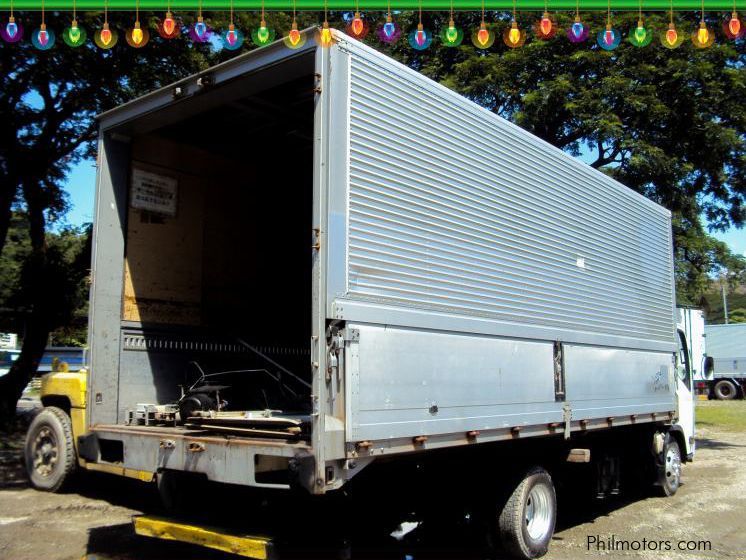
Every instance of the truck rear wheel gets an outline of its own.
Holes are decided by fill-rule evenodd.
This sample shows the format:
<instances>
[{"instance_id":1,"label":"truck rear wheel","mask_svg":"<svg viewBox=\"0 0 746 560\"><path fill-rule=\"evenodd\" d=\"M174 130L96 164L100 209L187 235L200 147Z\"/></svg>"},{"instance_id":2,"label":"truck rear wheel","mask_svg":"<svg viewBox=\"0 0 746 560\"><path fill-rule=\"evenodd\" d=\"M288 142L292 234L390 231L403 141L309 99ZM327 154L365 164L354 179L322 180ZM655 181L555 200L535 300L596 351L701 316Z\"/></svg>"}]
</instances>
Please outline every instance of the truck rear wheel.
<instances>
[{"instance_id":1,"label":"truck rear wheel","mask_svg":"<svg viewBox=\"0 0 746 560\"><path fill-rule=\"evenodd\" d=\"M556 520L556 496L552 480L548 472L542 468L536 466L526 473L508 499L499 515L498 522L499 536L506 551L517 558L529 559L537 558L546 554L553 534Z\"/></svg>"},{"instance_id":2,"label":"truck rear wheel","mask_svg":"<svg viewBox=\"0 0 746 560\"><path fill-rule=\"evenodd\" d=\"M76 468L76 454L74 446L72 426L70 418L62 409L51 406L43 409L33 420L28 430L25 445L25 462L27 473L32 485L39 490L57 492L64 488L72 476Z\"/></svg>"},{"instance_id":3,"label":"truck rear wheel","mask_svg":"<svg viewBox=\"0 0 746 560\"><path fill-rule=\"evenodd\" d=\"M737 388L731 381L727 380L721 380L716 383L714 390L714 394L717 400L730 400L734 399L737 393Z\"/></svg>"}]
</instances>

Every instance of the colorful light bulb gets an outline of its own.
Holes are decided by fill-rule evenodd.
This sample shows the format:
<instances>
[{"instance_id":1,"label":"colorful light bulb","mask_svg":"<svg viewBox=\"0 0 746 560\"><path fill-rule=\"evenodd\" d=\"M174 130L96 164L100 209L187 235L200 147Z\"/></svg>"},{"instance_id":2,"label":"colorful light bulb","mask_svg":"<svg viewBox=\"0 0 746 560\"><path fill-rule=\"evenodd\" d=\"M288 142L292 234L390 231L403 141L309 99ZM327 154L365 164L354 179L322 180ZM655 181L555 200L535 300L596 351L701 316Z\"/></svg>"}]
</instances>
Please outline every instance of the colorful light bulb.
<instances>
[{"instance_id":1,"label":"colorful light bulb","mask_svg":"<svg viewBox=\"0 0 746 560\"><path fill-rule=\"evenodd\" d=\"M288 33L288 34L283 37L283 41L286 47L290 49L298 49L304 45L307 37L299 32L297 23L294 18L291 28Z\"/></svg>"},{"instance_id":2,"label":"colorful light bulb","mask_svg":"<svg viewBox=\"0 0 746 560\"><path fill-rule=\"evenodd\" d=\"M55 35L53 31L47 29L46 24L42 23L39 28L32 33L31 38L32 44L36 49L44 51L52 48L55 42Z\"/></svg>"},{"instance_id":3,"label":"colorful light bulb","mask_svg":"<svg viewBox=\"0 0 746 560\"><path fill-rule=\"evenodd\" d=\"M81 36L80 29L76 20L73 20L70 27L69 32L69 36L71 41L75 43L79 41Z\"/></svg>"},{"instance_id":4,"label":"colorful light bulb","mask_svg":"<svg viewBox=\"0 0 746 560\"><path fill-rule=\"evenodd\" d=\"M540 29L543 35L548 35L552 32L553 24L550 18L549 19L549 14L545 12L540 22Z\"/></svg>"},{"instance_id":5,"label":"colorful light bulb","mask_svg":"<svg viewBox=\"0 0 746 560\"><path fill-rule=\"evenodd\" d=\"M489 32L486 28L484 23L482 23L480 28L477 34L477 38L480 45L485 46L489 40Z\"/></svg>"},{"instance_id":6,"label":"colorful light bulb","mask_svg":"<svg viewBox=\"0 0 746 560\"><path fill-rule=\"evenodd\" d=\"M415 33L415 41L419 46L423 46L426 40L426 35L424 31L423 26L422 24L418 24L418 27Z\"/></svg>"},{"instance_id":7,"label":"colorful light bulb","mask_svg":"<svg viewBox=\"0 0 746 560\"><path fill-rule=\"evenodd\" d=\"M18 26L13 16L10 16L7 24L6 25L6 33L10 40L14 40L18 33Z\"/></svg>"},{"instance_id":8,"label":"colorful light bulb","mask_svg":"<svg viewBox=\"0 0 746 560\"><path fill-rule=\"evenodd\" d=\"M205 24L202 16L199 16L197 21L194 25L193 28L195 36L201 41L207 38L207 25Z\"/></svg>"},{"instance_id":9,"label":"colorful light bulb","mask_svg":"<svg viewBox=\"0 0 746 560\"><path fill-rule=\"evenodd\" d=\"M665 38L669 46L672 46L676 44L678 40L678 33L675 28L673 23L671 23L668 30L666 31Z\"/></svg>"},{"instance_id":10,"label":"colorful light bulb","mask_svg":"<svg viewBox=\"0 0 746 560\"><path fill-rule=\"evenodd\" d=\"M233 46L236 44L238 37L235 28L234 24L230 24L229 29L226 35L226 39L229 44L229 45Z\"/></svg>"},{"instance_id":11,"label":"colorful light bulb","mask_svg":"<svg viewBox=\"0 0 746 560\"><path fill-rule=\"evenodd\" d=\"M300 43L301 35L297 27L297 23L293 21L292 27L288 35L288 39L292 46L296 46Z\"/></svg>"},{"instance_id":12,"label":"colorful light bulb","mask_svg":"<svg viewBox=\"0 0 746 560\"><path fill-rule=\"evenodd\" d=\"M638 42L644 42L647 37L647 31L644 27L642 21L639 21L637 27L634 32L635 38L636 38Z\"/></svg>"},{"instance_id":13,"label":"colorful light bulb","mask_svg":"<svg viewBox=\"0 0 746 560\"><path fill-rule=\"evenodd\" d=\"M451 18L447 27L441 28L440 36L444 46L449 47L455 47L460 45L463 40L463 32L455 26L455 21Z\"/></svg>"},{"instance_id":14,"label":"colorful light bulb","mask_svg":"<svg viewBox=\"0 0 746 560\"><path fill-rule=\"evenodd\" d=\"M410 45L413 49L421 51L426 49L432 44L432 36L431 32L425 29L422 23L418 23L417 28L409 33L408 39Z\"/></svg>"},{"instance_id":15,"label":"colorful light bulb","mask_svg":"<svg viewBox=\"0 0 746 560\"><path fill-rule=\"evenodd\" d=\"M508 37L511 43L516 44L519 42L520 38L520 32L515 25L511 28L509 32Z\"/></svg>"},{"instance_id":16,"label":"colorful light bulb","mask_svg":"<svg viewBox=\"0 0 746 560\"><path fill-rule=\"evenodd\" d=\"M738 39L746 34L741 22L736 11L733 11L731 15L730 19L723 23L723 27L725 34L728 38L733 40Z\"/></svg>"},{"instance_id":17,"label":"colorful light bulb","mask_svg":"<svg viewBox=\"0 0 746 560\"><path fill-rule=\"evenodd\" d=\"M739 36L741 32L741 23L736 12L733 12L731 18L728 23L728 28L731 34L735 37Z\"/></svg>"},{"instance_id":18,"label":"colorful light bulb","mask_svg":"<svg viewBox=\"0 0 746 560\"><path fill-rule=\"evenodd\" d=\"M387 38L391 38L394 34L396 30L395 25L392 20L391 16L387 16L387 20L383 27L383 32Z\"/></svg>"},{"instance_id":19,"label":"colorful light bulb","mask_svg":"<svg viewBox=\"0 0 746 560\"><path fill-rule=\"evenodd\" d=\"M264 20L262 20L259 28L257 31L257 35L260 41L264 43L265 41L266 43L269 38L269 31Z\"/></svg>"},{"instance_id":20,"label":"colorful light bulb","mask_svg":"<svg viewBox=\"0 0 746 560\"><path fill-rule=\"evenodd\" d=\"M621 34L617 30L613 29L610 21L606 26L605 30L599 32L597 36L597 44L605 50L610 51L616 49L619 45L621 41ZM631 35L631 40L633 40L634 34L633 32Z\"/></svg>"},{"instance_id":21,"label":"colorful light bulb","mask_svg":"<svg viewBox=\"0 0 746 560\"><path fill-rule=\"evenodd\" d=\"M351 29L354 35L358 36L362 34L364 30L364 23L358 12L355 12L354 18L351 23Z\"/></svg>"},{"instance_id":22,"label":"colorful light bulb","mask_svg":"<svg viewBox=\"0 0 746 560\"><path fill-rule=\"evenodd\" d=\"M452 19L449 21L449 25L446 31L446 36L447 40L451 43L455 42L458 38L458 31L455 27L454 22Z\"/></svg>"},{"instance_id":23,"label":"colorful light bulb","mask_svg":"<svg viewBox=\"0 0 746 560\"><path fill-rule=\"evenodd\" d=\"M322 47L330 47L332 43L332 33L327 20L325 20L322 25L322 27L317 34L317 43Z\"/></svg>"},{"instance_id":24,"label":"colorful light bulb","mask_svg":"<svg viewBox=\"0 0 746 560\"><path fill-rule=\"evenodd\" d=\"M703 44L707 42L709 38L709 31L704 24L703 22L697 32L697 37L700 43L704 43Z\"/></svg>"},{"instance_id":25,"label":"colorful light bulb","mask_svg":"<svg viewBox=\"0 0 746 560\"><path fill-rule=\"evenodd\" d=\"M165 33L169 36L173 34L176 28L176 23L172 16L172 14L169 10L166 15L166 16L162 23L163 29Z\"/></svg>"},{"instance_id":26,"label":"colorful light bulb","mask_svg":"<svg viewBox=\"0 0 746 560\"><path fill-rule=\"evenodd\" d=\"M144 36L139 21L136 21L131 33L132 40L135 45L140 45L143 41Z\"/></svg>"},{"instance_id":27,"label":"colorful light bulb","mask_svg":"<svg viewBox=\"0 0 746 560\"><path fill-rule=\"evenodd\" d=\"M73 19L69 27L64 30L62 35L64 43L73 48L82 46L85 42L87 37L85 30L80 27L76 19Z\"/></svg>"},{"instance_id":28,"label":"colorful light bulb","mask_svg":"<svg viewBox=\"0 0 746 560\"><path fill-rule=\"evenodd\" d=\"M103 44L108 46L111 42L112 38L112 33L109 27L109 23L104 23L103 28L100 33L101 40Z\"/></svg>"},{"instance_id":29,"label":"colorful light bulb","mask_svg":"<svg viewBox=\"0 0 746 560\"><path fill-rule=\"evenodd\" d=\"M588 27L581 22L579 15L576 15L575 20L571 27L568 29L567 34L568 39L573 43L579 43L584 41L588 38L590 31Z\"/></svg>"},{"instance_id":30,"label":"colorful light bulb","mask_svg":"<svg viewBox=\"0 0 746 560\"><path fill-rule=\"evenodd\" d=\"M401 29L393 20L390 14L387 14L386 21L382 26L378 28L377 34L380 41L386 44L393 44L401 37Z\"/></svg>"},{"instance_id":31,"label":"colorful light bulb","mask_svg":"<svg viewBox=\"0 0 746 560\"><path fill-rule=\"evenodd\" d=\"M713 32L708 29L703 18L700 23L699 28L692 34L691 39L695 47L701 49L710 47L714 43L715 37Z\"/></svg>"}]
</instances>

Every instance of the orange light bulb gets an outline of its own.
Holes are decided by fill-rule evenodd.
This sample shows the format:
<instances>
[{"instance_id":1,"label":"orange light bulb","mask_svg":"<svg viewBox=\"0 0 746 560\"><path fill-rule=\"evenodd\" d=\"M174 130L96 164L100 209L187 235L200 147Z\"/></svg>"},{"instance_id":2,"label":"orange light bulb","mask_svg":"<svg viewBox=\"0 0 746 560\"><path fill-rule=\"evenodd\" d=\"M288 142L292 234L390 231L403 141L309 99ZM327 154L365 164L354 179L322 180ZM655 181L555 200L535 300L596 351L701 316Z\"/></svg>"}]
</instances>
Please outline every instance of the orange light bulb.
<instances>
[{"instance_id":1,"label":"orange light bulb","mask_svg":"<svg viewBox=\"0 0 746 560\"><path fill-rule=\"evenodd\" d=\"M741 23L736 12L733 12L730 21L729 19L728 27L732 35L735 37L739 36L741 29Z\"/></svg>"},{"instance_id":2,"label":"orange light bulb","mask_svg":"<svg viewBox=\"0 0 746 560\"><path fill-rule=\"evenodd\" d=\"M477 39L481 45L486 45L489 40L489 33L486 28L484 23L482 23L479 30L477 34Z\"/></svg>"},{"instance_id":3,"label":"orange light bulb","mask_svg":"<svg viewBox=\"0 0 746 560\"><path fill-rule=\"evenodd\" d=\"M548 13L545 12L540 22L540 29L543 35L549 35L552 30L552 22L549 17Z\"/></svg>"},{"instance_id":4,"label":"orange light bulb","mask_svg":"<svg viewBox=\"0 0 746 560\"><path fill-rule=\"evenodd\" d=\"M353 20L351 24L351 28L355 36L361 35L364 30L364 25L363 21L358 12L356 12Z\"/></svg>"},{"instance_id":5,"label":"orange light bulb","mask_svg":"<svg viewBox=\"0 0 746 560\"><path fill-rule=\"evenodd\" d=\"M109 23L104 23L103 29L101 30L100 37L103 44L108 46L111 42L112 38L112 33L109 27Z\"/></svg>"},{"instance_id":6,"label":"orange light bulb","mask_svg":"<svg viewBox=\"0 0 746 560\"><path fill-rule=\"evenodd\" d=\"M297 23L293 22L291 30L289 32L288 37L290 42L293 46L297 46L300 41L301 37L300 33L297 27Z\"/></svg>"},{"instance_id":7,"label":"orange light bulb","mask_svg":"<svg viewBox=\"0 0 746 560\"><path fill-rule=\"evenodd\" d=\"M678 39L678 34L675 28L671 27L669 27L669 28L666 32L666 41L667 41L669 45L675 45Z\"/></svg>"}]
</instances>

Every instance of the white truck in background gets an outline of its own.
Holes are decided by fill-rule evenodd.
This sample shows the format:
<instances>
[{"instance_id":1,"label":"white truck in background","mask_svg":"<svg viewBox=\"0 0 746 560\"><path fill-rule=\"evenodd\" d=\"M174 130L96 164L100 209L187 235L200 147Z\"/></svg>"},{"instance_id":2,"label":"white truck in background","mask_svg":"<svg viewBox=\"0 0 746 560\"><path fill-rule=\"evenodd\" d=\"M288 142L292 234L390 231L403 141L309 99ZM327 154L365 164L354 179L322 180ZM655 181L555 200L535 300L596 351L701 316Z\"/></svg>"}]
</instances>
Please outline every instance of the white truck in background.
<instances>
[{"instance_id":1,"label":"white truck in background","mask_svg":"<svg viewBox=\"0 0 746 560\"><path fill-rule=\"evenodd\" d=\"M704 362L704 376L701 381L696 377L698 388L704 385L710 398L721 400L730 400L736 398L743 398L746 394L746 323L736 323L732 324L707 325L703 328L705 333L706 355Z\"/></svg>"}]
</instances>

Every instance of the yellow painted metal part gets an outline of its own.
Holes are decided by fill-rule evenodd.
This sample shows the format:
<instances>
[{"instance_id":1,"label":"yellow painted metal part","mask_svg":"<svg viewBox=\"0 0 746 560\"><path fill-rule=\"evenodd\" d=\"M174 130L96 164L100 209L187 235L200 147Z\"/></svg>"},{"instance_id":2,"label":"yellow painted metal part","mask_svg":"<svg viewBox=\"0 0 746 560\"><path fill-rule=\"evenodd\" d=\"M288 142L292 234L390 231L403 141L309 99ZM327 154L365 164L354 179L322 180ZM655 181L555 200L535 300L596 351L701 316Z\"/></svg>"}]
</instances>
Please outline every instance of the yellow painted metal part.
<instances>
[{"instance_id":1,"label":"yellow painted metal part","mask_svg":"<svg viewBox=\"0 0 746 560\"><path fill-rule=\"evenodd\" d=\"M41 394L42 399L46 396L64 396L68 398L72 408L86 409L87 372L85 369L77 372L52 372L42 377Z\"/></svg>"},{"instance_id":2,"label":"yellow painted metal part","mask_svg":"<svg viewBox=\"0 0 746 560\"><path fill-rule=\"evenodd\" d=\"M272 542L269 538L228 533L215 528L203 527L176 522L165 518L150 516L135 516L133 520L135 532L139 535L189 543L211 548L249 558L261 560L267 560L273 558L272 549Z\"/></svg>"},{"instance_id":3,"label":"yellow painted metal part","mask_svg":"<svg viewBox=\"0 0 746 560\"><path fill-rule=\"evenodd\" d=\"M87 380L88 374L85 368L77 372L57 371L42 376L40 395L43 403L46 397L66 397L70 403L70 414L75 445L77 449L77 438L87 432L86 410L87 388Z\"/></svg>"},{"instance_id":4,"label":"yellow painted metal part","mask_svg":"<svg viewBox=\"0 0 746 560\"><path fill-rule=\"evenodd\" d=\"M79 459L79 465L87 470L107 473L135 479L145 482L152 482L155 475L153 472L127 468L118 465L103 463L94 463L88 462L83 459Z\"/></svg>"}]
</instances>

